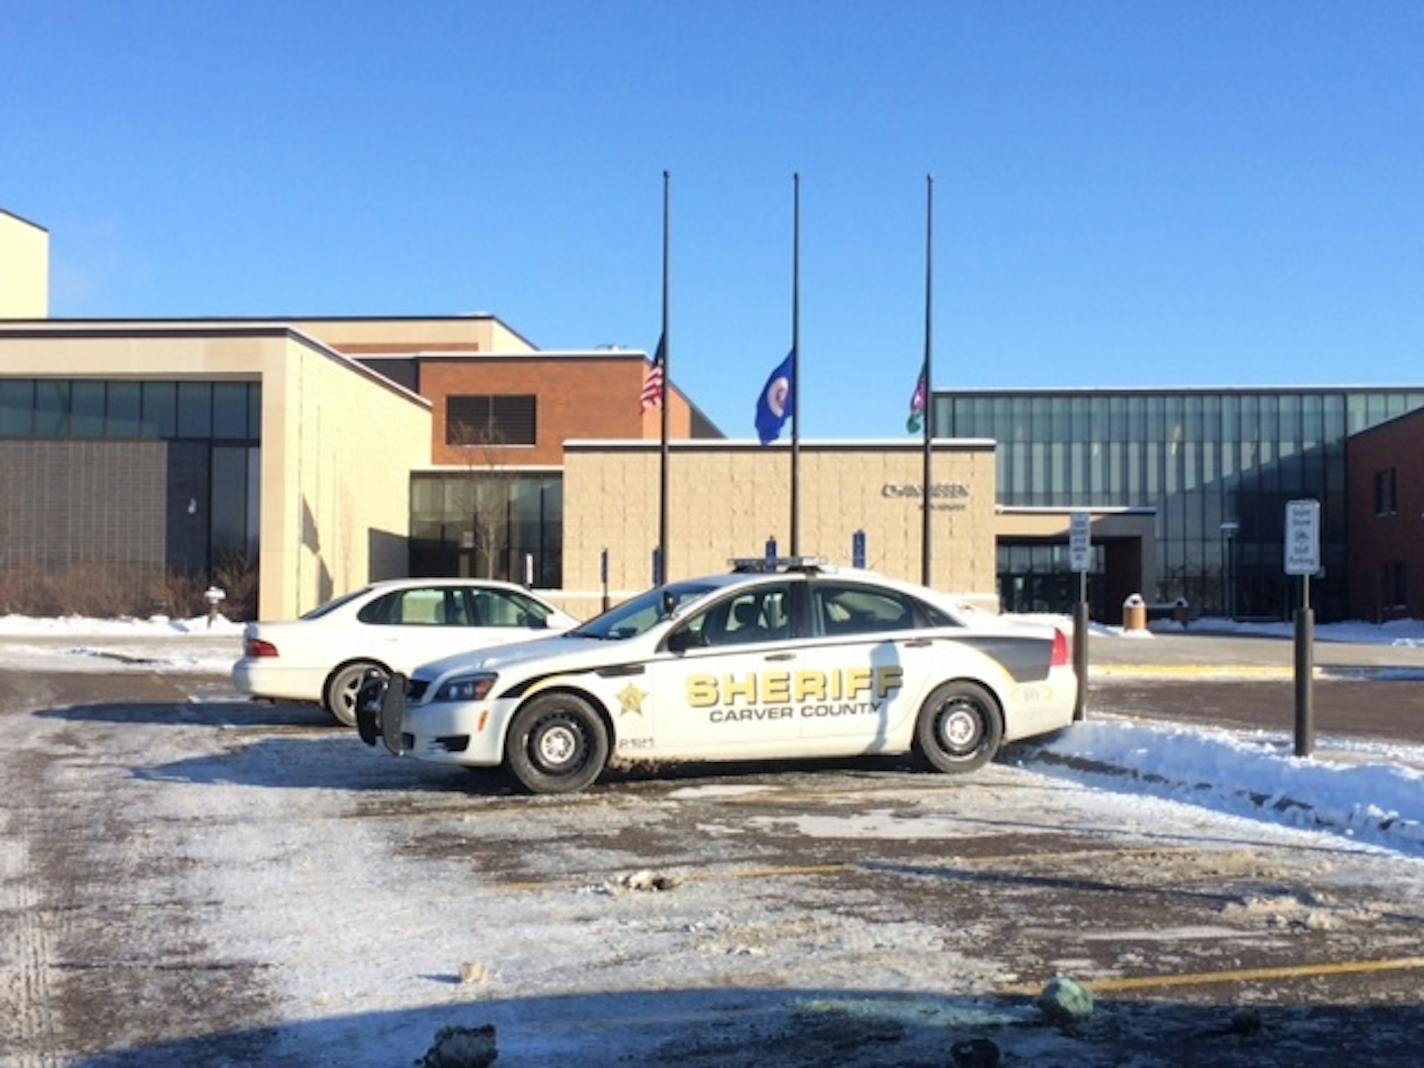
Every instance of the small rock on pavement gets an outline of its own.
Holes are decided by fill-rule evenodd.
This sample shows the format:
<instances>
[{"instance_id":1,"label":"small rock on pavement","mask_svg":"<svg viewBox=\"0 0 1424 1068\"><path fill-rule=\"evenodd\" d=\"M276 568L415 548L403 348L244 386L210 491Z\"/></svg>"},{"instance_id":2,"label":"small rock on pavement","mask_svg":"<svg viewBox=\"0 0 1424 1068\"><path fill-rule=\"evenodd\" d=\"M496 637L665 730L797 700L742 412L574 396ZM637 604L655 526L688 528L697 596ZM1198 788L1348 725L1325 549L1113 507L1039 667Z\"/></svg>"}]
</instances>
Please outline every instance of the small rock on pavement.
<instances>
[{"instance_id":1,"label":"small rock on pavement","mask_svg":"<svg viewBox=\"0 0 1424 1068\"><path fill-rule=\"evenodd\" d=\"M660 874L646 869L624 876L621 882L625 888L636 891L652 892L669 890L676 886L676 881L670 876Z\"/></svg>"},{"instance_id":2,"label":"small rock on pavement","mask_svg":"<svg viewBox=\"0 0 1424 1068\"><path fill-rule=\"evenodd\" d=\"M951 1064L956 1068L999 1068L1001 1061L1000 1049L993 1041L983 1038L975 1038L955 1043L951 1048Z\"/></svg>"},{"instance_id":3,"label":"small rock on pavement","mask_svg":"<svg viewBox=\"0 0 1424 1068\"><path fill-rule=\"evenodd\" d=\"M421 1060L415 1062L418 1068L488 1068L498 1057L494 1025L484 1025L477 1028L453 1026L443 1028L436 1034L434 1043Z\"/></svg>"},{"instance_id":4,"label":"small rock on pavement","mask_svg":"<svg viewBox=\"0 0 1424 1068\"><path fill-rule=\"evenodd\" d=\"M464 962L460 964L459 973L461 983L465 985L482 984L486 981L488 974L487 966L482 963L472 962Z\"/></svg>"},{"instance_id":5,"label":"small rock on pavement","mask_svg":"<svg viewBox=\"0 0 1424 1068\"><path fill-rule=\"evenodd\" d=\"M1083 1022L1090 1018L1093 1012L1093 998L1091 992L1069 977L1055 977L1047 984L1034 1003L1049 1023L1059 1026L1069 1026Z\"/></svg>"}]
</instances>

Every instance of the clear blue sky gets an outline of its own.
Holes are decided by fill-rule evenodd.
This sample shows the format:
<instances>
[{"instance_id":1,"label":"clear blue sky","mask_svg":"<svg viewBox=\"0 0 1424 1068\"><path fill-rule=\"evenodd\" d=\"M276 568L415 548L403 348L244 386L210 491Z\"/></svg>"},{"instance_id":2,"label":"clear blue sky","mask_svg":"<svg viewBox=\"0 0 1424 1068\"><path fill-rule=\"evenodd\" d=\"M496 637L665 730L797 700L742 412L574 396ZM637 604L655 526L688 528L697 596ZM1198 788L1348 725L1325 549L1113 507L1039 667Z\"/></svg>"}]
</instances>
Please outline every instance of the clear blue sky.
<instances>
[{"instance_id":1,"label":"clear blue sky","mask_svg":"<svg viewBox=\"0 0 1424 1068\"><path fill-rule=\"evenodd\" d=\"M1103 3L245 3L0 1L0 205L48 226L53 238L52 314L65 317L494 312L543 348L585 348L609 343L651 349L659 331L660 171L673 171L673 376L730 435L750 437L755 393L789 345L791 172L803 173L802 406L806 436L899 435L922 353L924 174L936 174L936 386L1421 383L1424 368L1424 4L1409 2Z\"/></svg>"}]
</instances>

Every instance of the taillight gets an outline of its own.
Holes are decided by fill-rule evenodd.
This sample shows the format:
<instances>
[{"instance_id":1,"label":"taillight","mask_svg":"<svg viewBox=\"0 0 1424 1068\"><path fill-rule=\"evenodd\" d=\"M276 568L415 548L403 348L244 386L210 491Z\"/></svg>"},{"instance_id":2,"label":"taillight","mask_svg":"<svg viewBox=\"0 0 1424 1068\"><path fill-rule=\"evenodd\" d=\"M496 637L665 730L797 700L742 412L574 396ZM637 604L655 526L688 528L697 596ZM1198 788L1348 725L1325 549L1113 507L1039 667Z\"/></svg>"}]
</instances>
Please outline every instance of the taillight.
<instances>
[{"instance_id":1,"label":"taillight","mask_svg":"<svg viewBox=\"0 0 1424 1068\"><path fill-rule=\"evenodd\" d=\"M1066 666L1070 663L1069 647L1067 639L1063 632L1055 628L1050 664L1052 668Z\"/></svg>"},{"instance_id":2,"label":"taillight","mask_svg":"<svg viewBox=\"0 0 1424 1068\"><path fill-rule=\"evenodd\" d=\"M245 655L250 658L275 657L279 655L277 647L273 644L267 641L255 638L248 638L245 643Z\"/></svg>"}]
</instances>

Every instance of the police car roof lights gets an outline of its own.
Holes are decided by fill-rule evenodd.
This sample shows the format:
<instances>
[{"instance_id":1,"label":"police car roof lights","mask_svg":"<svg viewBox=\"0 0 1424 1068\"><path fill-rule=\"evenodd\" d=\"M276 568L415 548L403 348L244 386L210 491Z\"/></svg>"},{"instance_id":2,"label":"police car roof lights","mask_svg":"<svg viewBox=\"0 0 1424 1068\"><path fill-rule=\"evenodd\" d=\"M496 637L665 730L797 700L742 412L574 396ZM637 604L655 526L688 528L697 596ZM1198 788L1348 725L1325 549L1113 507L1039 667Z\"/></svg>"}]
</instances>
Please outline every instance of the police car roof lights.
<instances>
[{"instance_id":1,"label":"police car roof lights","mask_svg":"<svg viewBox=\"0 0 1424 1068\"><path fill-rule=\"evenodd\" d=\"M829 565L824 557L816 556L791 556L787 557L754 557L732 558L727 562L734 573L771 573L795 571L817 571L826 569Z\"/></svg>"}]
</instances>

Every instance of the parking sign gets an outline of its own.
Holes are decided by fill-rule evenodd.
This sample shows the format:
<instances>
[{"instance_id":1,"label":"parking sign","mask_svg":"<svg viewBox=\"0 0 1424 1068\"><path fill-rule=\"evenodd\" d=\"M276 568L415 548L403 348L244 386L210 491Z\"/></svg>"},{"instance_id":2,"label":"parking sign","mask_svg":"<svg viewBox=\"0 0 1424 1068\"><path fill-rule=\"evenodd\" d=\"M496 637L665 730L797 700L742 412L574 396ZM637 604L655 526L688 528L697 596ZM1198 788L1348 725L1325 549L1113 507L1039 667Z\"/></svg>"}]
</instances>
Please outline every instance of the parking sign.
<instances>
[{"instance_id":1,"label":"parking sign","mask_svg":"<svg viewBox=\"0 0 1424 1068\"><path fill-rule=\"evenodd\" d=\"M1090 514L1086 511L1072 511L1070 519L1070 569L1077 573L1084 573L1090 570L1091 545L1090 540Z\"/></svg>"},{"instance_id":2,"label":"parking sign","mask_svg":"<svg viewBox=\"0 0 1424 1068\"><path fill-rule=\"evenodd\" d=\"M1314 499L1290 500L1286 503L1285 524L1284 569L1287 575L1315 575L1320 569L1320 502Z\"/></svg>"}]
</instances>

